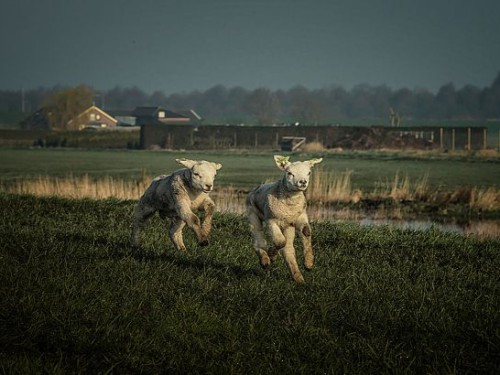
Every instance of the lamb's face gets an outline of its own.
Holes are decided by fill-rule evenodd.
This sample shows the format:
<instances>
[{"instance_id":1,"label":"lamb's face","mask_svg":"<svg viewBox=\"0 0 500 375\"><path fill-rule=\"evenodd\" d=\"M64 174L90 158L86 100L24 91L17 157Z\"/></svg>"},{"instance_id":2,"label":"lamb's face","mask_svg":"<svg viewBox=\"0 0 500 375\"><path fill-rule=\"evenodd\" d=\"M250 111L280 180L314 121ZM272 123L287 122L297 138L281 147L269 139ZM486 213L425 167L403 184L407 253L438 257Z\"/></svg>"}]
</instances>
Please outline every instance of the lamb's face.
<instances>
[{"instance_id":1,"label":"lamb's face","mask_svg":"<svg viewBox=\"0 0 500 375\"><path fill-rule=\"evenodd\" d=\"M310 165L306 162L294 162L289 165L285 170L285 178L287 183L287 187L291 190L298 190L305 191L308 187L311 173L311 169Z\"/></svg>"},{"instance_id":2,"label":"lamb's face","mask_svg":"<svg viewBox=\"0 0 500 375\"><path fill-rule=\"evenodd\" d=\"M316 164L321 162L322 158L318 159L314 159L307 161L290 163L287 157L276 155L274 158L276 163L279 168L285 171L285 179L288 189L292 191L304 191L308 189L311 172L312 167Z\"/></svg>"},{"instance_id":3,"label":"lamb's face","mask_svg":"<svg viewBox=\"0 0 500 375\"><path fill-rule=\"evenodd\" d=\"M214 186L214 182L217 172L222 166L221 164L209 162L204 160L200 161L189 160L185 159L176 159L176 161L185 166L189 168L191 172L191 184L194 189L208 193L212 191Z\"/></svg>"}]
</instances>

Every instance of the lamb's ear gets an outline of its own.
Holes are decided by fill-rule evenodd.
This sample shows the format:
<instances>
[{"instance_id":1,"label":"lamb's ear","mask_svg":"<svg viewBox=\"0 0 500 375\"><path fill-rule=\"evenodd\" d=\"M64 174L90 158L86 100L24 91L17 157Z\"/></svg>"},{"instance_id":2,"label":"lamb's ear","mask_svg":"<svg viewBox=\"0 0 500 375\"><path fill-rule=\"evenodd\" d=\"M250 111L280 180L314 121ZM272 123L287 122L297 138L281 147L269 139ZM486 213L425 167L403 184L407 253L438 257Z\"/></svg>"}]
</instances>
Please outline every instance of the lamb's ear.
<instances>
[{"instance_id":1,"label":"lamb's ear","mask_svg":"<svg viewBox=\"0 0 500 375\"><path fill-rule=\"evenodd\" d=\"M317 159L312 159L308 161L309 164L311 168L315 165L319 163L323 160L323 158L319 158Z\"/></svg>"},{"instance_id":2,"label":"lamb's ear","mask_svg":"<svg viewBox=\"0 0 500 375\"><path fill-rule=\"evenodd\" d=\"M176 162L182 165L183 165L188 168L192 168L196 163L196 161L188 159L182 158L184 159L176 159Z\"/></svg>"},{"instance_id":3,"label":"lamb's ear","mask_svg":"<svg viewBox=\"0 0 500 375\"><path fill-rule=\"evenodd\" d=\"M289 162L289 158L288 156L274 155L274 158L275 162L279 169L284 170L292 163Z\"/></svg>"},{"instance_id":4,"label":"lamb's ear","mask_svg":"<svg viewBox=\"0 0 500 375\"><path fill-rule=\"evenodd\" d=\"M213 167L214 165L215 170L218 170L222 168L222 164L218 163L212 163Z\"/></svg>"}]
</instances>

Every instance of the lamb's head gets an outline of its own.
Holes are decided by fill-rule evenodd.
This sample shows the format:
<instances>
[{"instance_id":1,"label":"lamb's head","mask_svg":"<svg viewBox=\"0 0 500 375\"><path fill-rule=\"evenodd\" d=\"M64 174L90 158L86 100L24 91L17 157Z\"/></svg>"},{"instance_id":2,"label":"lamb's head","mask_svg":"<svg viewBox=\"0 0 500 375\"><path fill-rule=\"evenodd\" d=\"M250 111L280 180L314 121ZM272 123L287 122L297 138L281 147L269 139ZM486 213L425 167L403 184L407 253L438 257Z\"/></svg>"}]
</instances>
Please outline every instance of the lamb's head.
<instances>
[{"instance_id":1,"label":"lamb's head","mask_svg":"<svg viewBox=\"0 0 500 375\"><path fill-rule=\"evenodd\" d=\"M274 158L276 164L281 170L285 171L284 179L286 182L287 188L292 191L304 191L308 188L311 170L313 166L319 163L323 160L322 158L316 159L312 159L307 161L299 162L295 162L291 163L289 160L289 157L279 155L275 155Z\"/></svg>"},{"instance_id":2,"label":"lamb's head","mask_svg":"<svg viewBox=\"0 0 500 375\"><path fill-rule=\"evenodd\" d=\"M200 161L185 159L176 159L177 162L185 166L190 170L191 180L191 186L195 189L207 193L213 190L215 175L216 177L217 172L222 166L221 164L217 163L210 162L202 160Z\"/></svg>"}]
</instances>

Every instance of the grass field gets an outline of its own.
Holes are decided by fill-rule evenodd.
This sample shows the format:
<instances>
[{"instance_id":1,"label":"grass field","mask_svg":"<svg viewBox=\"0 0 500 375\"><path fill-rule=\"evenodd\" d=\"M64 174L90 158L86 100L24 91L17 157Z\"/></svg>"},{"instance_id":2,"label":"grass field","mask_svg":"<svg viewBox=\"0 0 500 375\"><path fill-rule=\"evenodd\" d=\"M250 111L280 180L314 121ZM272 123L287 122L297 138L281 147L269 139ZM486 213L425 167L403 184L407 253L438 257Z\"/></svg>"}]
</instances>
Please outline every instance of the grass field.
<instances>
[{"instance_id":1,"label":"grass field","mask_svg":"<svg viewBox=\"0 0 500 375\"><path fill-rule=\"evenodd\" d=\"M434 231L418 232L396 230L389 227L364 228L351 224L314 223L313 227L317 266L305 275L306 285L292 284L282 258L269 271L261 270L252 249L250 236L244 218L234 215L216 215L209 248L196 248L193 233L185 233L189 254L177 253L168 240L164 223L157 216L146 229L142 249L134 250L127 245L129 219L134 203L130 201L104 200L73 200L0 194L0 370L4 373L227 373L254 374L279 373L498 373L500 369L500 241L482 240Z\"/></svg>"},{"instance_id":2,"label":"grass field","mask_svg":"<svg viewBox=\"0 0 500 375\"><path fill-rule=\"evenodd\" d=\"M203 159L220 162L224 165L217 178L217 185L249 189L266 180L278 178L281 174L274 164L271 152L260 153L242 152L199 152L167 151L163 152L141 151L97 151L50 149L10 149L0 148L0 165L1 181L47 176L87 175L94 177L110 176L125 179L138 180L145 174L153 176L168 173L180 167L174 158L184 158ZM408 176L412 182L426 176L429 186L434 188L451 189L466 186L487 187L491 186L500 187L500 158L496 156L491 158L458 153L454 155L387 152L383 153L367 152L349 152L338 154L321 153L297 154L291 156L291 160L302 160L323 155L324 159L317 171L326 173L351 171L351 181L353 189L372 190L381 182L393 181L395 175Z\"/></svg>"}]
</instances>

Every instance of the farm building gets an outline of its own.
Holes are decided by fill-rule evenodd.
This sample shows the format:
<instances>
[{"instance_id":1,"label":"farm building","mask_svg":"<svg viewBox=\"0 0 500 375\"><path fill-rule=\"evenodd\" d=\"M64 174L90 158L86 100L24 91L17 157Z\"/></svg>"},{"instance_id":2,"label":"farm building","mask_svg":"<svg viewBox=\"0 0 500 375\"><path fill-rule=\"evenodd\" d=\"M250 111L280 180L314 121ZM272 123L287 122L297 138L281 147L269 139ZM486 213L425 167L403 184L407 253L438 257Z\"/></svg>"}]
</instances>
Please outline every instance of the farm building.
<instances>
[{"instance_id":1,"label":"farm building","mask_svg":"<svg viewBox=\"0 0 500 375\"><path fill-rule=\"evenodd\" d=\"M146 149L154 147L173 149L227 149L234 148L277 149L290 150L290 139L305 140L300 143L319 142L326 148L362 149L393 148L433 149L452 150L475 150L487 148L487 127L394 127L372 126L368 127L328 126L290 126L286 125L272 126L201 125L188 127L174 124L150 124L146 123L141 126L141 148Z\"/></svg>"},{"instance_id":2,"label":"farm building","mask_svg":"<svg viewBox=\"0 0 500 375\"><path fill-rule=\"evenodd\" d=\"M114 116L118 121L118 125L127 126L139 126L147 124L150 125L173 124L197 124L201 123L202 119L194 110L189 110L174 112L161 107L137 107L132 110L109 110L108 112Z\"/></svg>"},{"instance_id":3,"label":"farm building","mask_svg":"<svg viewBox=\"0 0 500 375\"><path fill-rule=\"evenodd\" d=\"M136 119L136 125L142 125L146 124L150 125L173 124L186 124L190 122L190 117L182 115L160 107L138 107L131 113Z\"/></svg>"}]
</instances>

